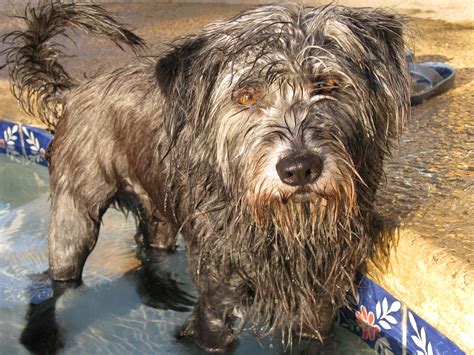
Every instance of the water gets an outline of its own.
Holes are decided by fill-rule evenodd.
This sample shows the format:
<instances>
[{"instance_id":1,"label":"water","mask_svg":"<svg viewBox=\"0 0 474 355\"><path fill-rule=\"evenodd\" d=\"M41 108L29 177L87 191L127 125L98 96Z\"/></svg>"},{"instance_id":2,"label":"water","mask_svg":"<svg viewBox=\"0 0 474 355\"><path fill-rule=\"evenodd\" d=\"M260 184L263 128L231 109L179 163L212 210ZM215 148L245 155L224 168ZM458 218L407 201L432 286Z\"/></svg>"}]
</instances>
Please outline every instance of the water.
<instances>
[{"instance_id":1,"label":"water","mask_svg":"<svg viewBox=\"0 0 474 355\"><path fill-rule=\"evenodd\" d=\"M41 350L54 348L62 342L66 354L122 354L129 353L152 354L204 354L195 344L177 341L174 334L190 313L190 299L196 296L188 271L182 240L176 253L170 254L143 250L134 244L135 224L131 218L127 220L121 213L111 210L105 215L98 244L88 260L83 277L83 284L76 288L70 287L57 300L55 306L51 281L41 273L47 269L47 230L49 210L47 169L0 153L0 354L24 354L29 353L19 341L20 337L32 348ZM374 353L360 339L342 328L336 328L336 340L322 350L320 354L355 354ZM255 338L246 331L231 352L237 354L277 354L282 352L278 340L272 349L264 339L261 346ZM31 314L27 323L27 311Z\"/></svg>"}]
</instances>

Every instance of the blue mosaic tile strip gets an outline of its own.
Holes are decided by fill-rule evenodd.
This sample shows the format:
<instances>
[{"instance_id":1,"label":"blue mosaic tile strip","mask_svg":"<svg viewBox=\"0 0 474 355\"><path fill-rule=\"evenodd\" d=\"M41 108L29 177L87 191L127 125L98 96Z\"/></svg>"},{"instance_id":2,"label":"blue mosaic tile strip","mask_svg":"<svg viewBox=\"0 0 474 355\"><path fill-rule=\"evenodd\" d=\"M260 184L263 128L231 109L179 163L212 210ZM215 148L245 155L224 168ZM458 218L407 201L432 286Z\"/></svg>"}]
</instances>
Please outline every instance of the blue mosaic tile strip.
<instances>
[{"instance_id":1,"label":"blue mosaic tile strip","mask_svg":"<svg viewBox=\"0 0 474 355\"><path fill-rule=\"evenodd\" d=\"M0 121L0 154L6 154L7 152L7 145L5 139L4 134L7 128L6 122Z\"/></svg>"},{"instance_id":2,"label":"blue mosaic tile strip","mask_svg":"<svg viewBox=\"0 0 474 355\"><path fill-rule=\"evenodd\" d=\"M372 282L368 278L363 278L359 286L359 300L358 309L355 313L356 318L362 329L361 337L375 349L381 348L389 350L396 354L401 353L403 341L402 331L403 317L401 303L383 289Z\"/></svg>"},{"instance_id":3,"label":"blue mosaic tile strip","mask_svg":"<svg viewBox=\"0 0 474 355\"><path fill-rule=\"evenodd\" d=\"M9 155L18 156L24 155L22 143L21 130L21 124L5 121L0 121L0 153L5 153Z\"/></svg>"},{"instance_id":4,"label":"blue mosaic tile strip","mask_svg":"<svg viewBox=\"0 0 474 355\"><path fill-rule=\"evenodd\" d=\"M53 136L41 129L27 125L22 125L22 131L24 146L25 153L29 161L33 161L42 165L47 166L47 162L45 157L49 145Z\"/></svg>"},{"instance_id":5,"label":"blue mosaic tile strip","mask_svg":"<svg viewBox=\"0 0 474 355\"><path fill-rule=\"evenodd\" d=\"M0 121L0 153L2 153L13 156L24 156L30 161L46 166L48 165L45 157L49 144L53 138L52 135L41 129L28 125L6 121Z\"/></svg>"},{"instance_id":6,"label":"blue mosaic tile strip","mask_svg":"<svg viewBox=\"0 0 474 355\"><path fill-rule=\"evenodd\" d=\"M439 355L464 354L464 352L456 346L446 337L441 334L435 329L418 316L418 315L410 310L408 310L407 325L407 349L409 353L428 355Z\"/></svg>"},{"instance_id":7,"label":"blue mosaic tile strip","mask_svg":"<svg viewBox=\"0 0 474 355\"><path fill-rule=\"evenodd\" d=\"M337 318L338 324L356 334L379 354L402 354L405 348L407 354L432 355L465 354L457 346L388 293L375 283L364 276L360 275L360 282L356 295L348 295L348 299L351 306L340 311ZM0 121L0 153L18 156L24 156L29 160L42 165L47 165L45 157L49 144L53 137L45 131L35 127L7 121ZM40 290L32 290L38 299L46 297L49 291L45 288ZM405 311L407 317L402 317ZM405 337L402 331L406 330Z\"/></svg>"},{"instance_id":8,"label":"blue mosaic tile strip","mask_svg":"<svg viewBox=\"0 0 474 355\"><path fill-rule=\"evenodd\" d=\"M369 279L362 277L356 295L349 295L348 299L351 307L342 309L339 319L339 324L357 335L379 354L401 354L403 347L403 335L402 337L403 321L402 304L392 296Z\"/></svg>"},{"instance_id":9,"label":"blue mosaic tile strip","mask_svg":"<svg viewBox=\"0 0 474 355\"><path fill-rule=\"evenodd\" d=\"M382 288L362 275L356 295L348 295L350 307L341 310L337 320L339 324L357 335L379 354L402 354L405 348L407 354L427 355L444 354L465 354L452 341L442 335ZM404 337L404 328L407 332ZM409 315L404 317L404 312Z\"/></svg>"}]
</instances>

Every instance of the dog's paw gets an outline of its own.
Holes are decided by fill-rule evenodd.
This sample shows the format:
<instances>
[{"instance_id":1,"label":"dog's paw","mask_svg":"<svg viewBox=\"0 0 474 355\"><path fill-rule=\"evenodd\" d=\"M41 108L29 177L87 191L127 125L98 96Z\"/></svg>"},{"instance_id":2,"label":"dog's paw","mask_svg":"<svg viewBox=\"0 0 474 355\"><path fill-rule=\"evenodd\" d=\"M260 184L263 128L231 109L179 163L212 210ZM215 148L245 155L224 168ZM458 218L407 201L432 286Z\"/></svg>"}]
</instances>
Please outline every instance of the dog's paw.
<instances>
[{"instance_id":1,"label":"dog's paw","mask_svg":"<svg viewBox=\"0 0 474 355\"><path fill-rule=\"evenodd\" d=\"M185 339L192 340L203 349L208 352L214 352L218 353L227 351L231 347L235 340L235 337L229 327L221 320L206 321L204 318L199 316L195 310L178 332L177 335L178 340L183 340Z\"/></svg>"}]
</instances>

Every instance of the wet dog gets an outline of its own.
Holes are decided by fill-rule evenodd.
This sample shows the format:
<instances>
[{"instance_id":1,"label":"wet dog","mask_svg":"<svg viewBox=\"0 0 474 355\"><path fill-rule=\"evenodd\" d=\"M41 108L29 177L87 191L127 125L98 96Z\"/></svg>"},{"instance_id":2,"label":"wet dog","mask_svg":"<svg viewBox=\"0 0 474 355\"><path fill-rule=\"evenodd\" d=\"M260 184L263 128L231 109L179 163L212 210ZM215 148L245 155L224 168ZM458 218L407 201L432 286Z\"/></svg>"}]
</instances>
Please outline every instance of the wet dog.
<instances>
[{"instance_id":1,"label":"wet dog","mask_svg":"<svg viewBox=\"0 0 474 355\"><path fill-rule=\"evenodd\" d=\"M258 7L179 39L158 57L139 58L135 63L81 82L73 80L59 63L61 52L50 40L70 26L108 37L118 44L141 50L143 41L113 19L99 6L46 2L25 12L26 29L5 37L13 45L5 52L14 94L28 111L36 113L56 131L49 153L52 208L49 233L49 273L55 281L80 280L84 264L97 241L102 216L112 203L132 211L138 218L138 229L146 244L173 251L177 234L184 234L191 272L200 297L194 311L180 331L180 336L193 338L202 348L213 351L226 350L242 330L233 328L236 317L260 335L280 331L288 342L293 335L324 340L330 333L335 310L345 303L345 294L352 287L356 270L375 250L379 236L375 223L374 199L383 171L383 161L409 112L409 98L403 36L403 20L381 10L347 8L342 6L302 7L294 5Z\"/></svg>"}]
</instances>

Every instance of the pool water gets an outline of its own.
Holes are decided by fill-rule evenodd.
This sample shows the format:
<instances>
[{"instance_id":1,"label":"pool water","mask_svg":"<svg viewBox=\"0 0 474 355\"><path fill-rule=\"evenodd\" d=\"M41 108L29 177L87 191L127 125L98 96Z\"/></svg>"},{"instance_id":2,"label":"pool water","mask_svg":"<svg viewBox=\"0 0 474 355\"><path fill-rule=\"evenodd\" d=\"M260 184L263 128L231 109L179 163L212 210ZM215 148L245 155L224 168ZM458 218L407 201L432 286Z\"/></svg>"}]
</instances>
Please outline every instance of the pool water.
<instances>
[{"instance_id":1,"label":"pool water","mask_svg":"<svg viewBox=\"0 0 474 355\"><path fill-rule=\"evenodd\" d=\"M20 338L31 349L38 351L53 350L61 344L64 353L71 354L198 354L205 353L193 344L176 340L175 333L189 315L196 294L189 276L182 239L176 253L170 254L142 249L136 246L134 241L135 225L132 218L127 219L119 212L110 209L105 215L98 242L85 267L82 286L68 288L60 297L54 296L51 282L42 272L47 269L47 235L49 210L47 169L21 159L0 154L0 354L28 353ZM321 350L319 354L372 354L373 350L353 334L342 328L336 328L336 339ZM275 341L271 348L264 339L260 342L248 332L243 333L231 354L278 354L284 352L279 341ZM313 353L312 348L293 349L292 353Z\"/></svg>"}]
</instances>

